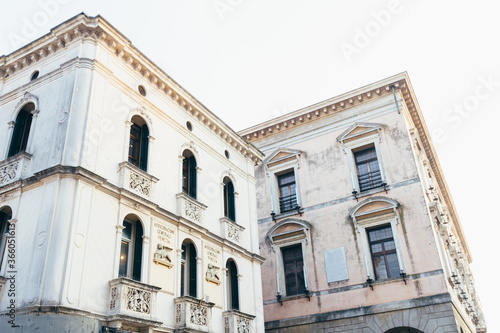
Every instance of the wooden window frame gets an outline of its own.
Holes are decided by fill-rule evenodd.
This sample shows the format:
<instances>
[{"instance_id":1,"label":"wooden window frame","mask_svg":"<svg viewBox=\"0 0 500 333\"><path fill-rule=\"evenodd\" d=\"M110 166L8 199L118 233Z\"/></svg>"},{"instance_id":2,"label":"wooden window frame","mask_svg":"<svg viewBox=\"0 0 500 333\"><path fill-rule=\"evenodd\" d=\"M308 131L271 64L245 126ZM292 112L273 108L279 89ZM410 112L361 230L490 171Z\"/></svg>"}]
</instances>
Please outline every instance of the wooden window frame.
<instances>
[{"instance_id":1,"label":"wooden window frame","mask_svg":"<svg viewBox=\"0 0 500 333\"><path fill-rule=\"evenodd\" d=\"M394 246L394 249L389 250L385 250L385 242L391 241L395 244L394 237L390 224L383 225L372 228L366 229L368 242L370 249L370 253L372 261L373 268L375 280L382 280L391 279L399 277L400 271L399 266L399 262L397 262L398 270L398 276L391 276L387 255L392 254L396 254L397 259L397 253L396 246ZM389 229L391 233L391 237L377 240L375 241L370 239L370 233L378 230L382 230L384 229ZM378 273L376 267L376 258L383 258L385 265L385 271L387 275L387 278L381 278ZM381 244L383 250L379 252L373 253L372 245L376 244Z\"/></svg>"}]
</instances>

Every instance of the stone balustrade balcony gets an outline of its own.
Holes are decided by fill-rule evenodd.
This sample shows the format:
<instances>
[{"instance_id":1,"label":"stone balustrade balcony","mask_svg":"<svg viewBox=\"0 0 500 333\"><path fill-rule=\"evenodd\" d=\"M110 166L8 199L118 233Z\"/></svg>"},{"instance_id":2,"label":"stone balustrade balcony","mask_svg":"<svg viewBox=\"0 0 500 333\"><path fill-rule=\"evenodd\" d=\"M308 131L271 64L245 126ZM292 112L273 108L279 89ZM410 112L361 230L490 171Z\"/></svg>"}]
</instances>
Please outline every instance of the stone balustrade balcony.
<instances>
[{"instance_id":1,"label":"stone balustrade balcony","mask_svg":"<svg viewBox=\"0 0 500 333\"><path fill-rule=\"evenodd\" d=\"M128 162L123 162L119 164L119 186L149 200L154 201L154 193L155 185L159 179L138 168L132 164Z\"/></svg>"},{"instance_id":2,"label":"stone balustrade balcony","mask_svg":"<svg viewBox=\"0 0 500 333\"><path fill-rule=\"evenodd\" d=\"M212 308L214 303L207 302L188 296L184 296L174 299L175 307L175 325L176 329L182 329L191 332L191 331L202 332L212 332Z\"/></svg>"},{"instance_id":3,"label":"stone balustrade balcony","mask_svg":"<svg viewBox=\"0 0 500 333\"><path fill-rule=\"evenodd\" d=\"M107 321L112 327L121 328L122 323L129 325L140 327L148 327L162 325L156 318L156 311L157 293L161 288L143 283L127 278L122 277L109 281L110 290L109 295L109 304Z\"/></svg>"},{"instance_id":4,"label":"stone balustrade balcony","mask_svg":"<svg viewBox=\"0 0 500 333\"><path fill-rule=\"evenodd\" d=\"M237 224L228 218L224 217L219 220L221 224L221 231L222 235L224 238L229 240L240 245L241 245L242 239L242 234L245 229L245 228Z\"/></svg>"},{"instance_id":5,"label":"stone balustrade balcony","mask_svg":"<svg viewBox=\"0 0 500 333\"><path fill-rule=\"evenodd\" d=\"M32 155L25 152L22 152L0 162L0 187L17 181L26 177L26 172L28 168Z\"/></svg>"},{"instance_id":6,"label":"stone balustrade balcony","mask_svg":"<svg viewBox=\"0 0 500 333\"><path fill-rule=\"evenodd\" d=\"M189 196L188 194L182 192L177 194L176 193L177 203L178 215L190 221L195 223L202 224L203 220L204 212L206 209L208 207L195 199Z\"/></svg>"},{"instance_id":7,"label":"stone balustrade balcony","mask_svg":"<svg viewBox=\"0 0 500 333\"><path fill-rule=\"evenodd\" d=\"M236 310L231 310L229 311L223 312L224 329L224 333L250 333L254 332L253 325L253 319L256 317Z\"/></svg>"}]
</instances>

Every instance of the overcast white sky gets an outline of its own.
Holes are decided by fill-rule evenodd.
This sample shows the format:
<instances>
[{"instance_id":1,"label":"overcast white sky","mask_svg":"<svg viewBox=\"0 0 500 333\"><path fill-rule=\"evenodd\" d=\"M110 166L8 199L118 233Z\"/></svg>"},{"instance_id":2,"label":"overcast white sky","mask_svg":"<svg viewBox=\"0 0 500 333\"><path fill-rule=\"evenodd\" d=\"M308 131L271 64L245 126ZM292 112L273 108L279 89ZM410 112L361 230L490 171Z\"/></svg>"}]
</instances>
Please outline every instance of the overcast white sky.
<instances>
[{"instance_id":1,"label":"overcast white sky","mask_svg":"<svg viewBox=\"0 0 500 333\"><path fill-rule=\"evenodd\" d=\"M134 45L235 130L240 130L268 119L326 99L403 71L408 72L435 145L465 231L474 260L472 267L490 332L500 332L500 325L495 323L498 306L498 258L494 255L500 229L498 216L492 212L498 203L500 184L499 158L495 126L500 125L499 9L495 1L430 1L426 0L356 1L230 0L150 1L43 0L39 1L10 1L0 20L0 54L7 54L47 32L53 27L82 11L92 16L100 14L132 41Z\"/></svg>"}]
</instances>

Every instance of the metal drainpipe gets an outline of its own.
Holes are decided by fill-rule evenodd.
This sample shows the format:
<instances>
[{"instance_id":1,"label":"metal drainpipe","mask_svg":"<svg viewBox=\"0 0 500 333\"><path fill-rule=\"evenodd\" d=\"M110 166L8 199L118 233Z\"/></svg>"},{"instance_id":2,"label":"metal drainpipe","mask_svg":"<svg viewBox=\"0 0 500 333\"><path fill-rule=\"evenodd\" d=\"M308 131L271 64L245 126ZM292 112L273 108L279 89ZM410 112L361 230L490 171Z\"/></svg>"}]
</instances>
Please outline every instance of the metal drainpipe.
<instances>
[{"instance_id":1,"label":"metal drainpipe","mask_svg":"<svg viewBox=\"0 0 500 333\"><path fill-rule=\"evenodd\" d=\"M400 114L399 104L398 103L395 92L395 87L396 86L392 85L391 86L393 93L395 103L397 108L398 114Z\"/></svg>"}]
</instances>

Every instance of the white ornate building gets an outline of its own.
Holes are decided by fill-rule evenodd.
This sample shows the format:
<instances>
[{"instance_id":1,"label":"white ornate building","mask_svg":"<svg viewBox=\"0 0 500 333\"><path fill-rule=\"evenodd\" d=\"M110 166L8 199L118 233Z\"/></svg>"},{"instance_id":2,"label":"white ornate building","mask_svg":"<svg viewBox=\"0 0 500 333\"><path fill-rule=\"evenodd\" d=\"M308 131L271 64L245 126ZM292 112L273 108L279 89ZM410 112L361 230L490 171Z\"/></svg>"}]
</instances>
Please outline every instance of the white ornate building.
<instances>
[{"instance_id":1,"label":"white ornate building","mask_svg":"<svg viewBox=\"0 0 500 333\"><path fill-rule=\"evenodd\" d=\"M266 157L257 168L257 199L261 252L267 258L262 267L265 325L267 332L338 332L391 333L486 332L486 327L470 266L472 257L443 173L407 74L403 73L265 122L240 132L243 137L263 151Z\"/></svg>"},{"instance_id":2,"label":"white ornate building","mask_svg":"<svg viewBox=\"0 0 500 333\"><path fill-rule=\"evenodd\" d=\"M263 323L259 246L256 215L254 166L262 159L262 154L225 124L132 45L130 41L101 17L90 17L80 14L52 29L49 34L0 59L0 201L1 255L0 332L8 332L15 323L15 332L197 332L263 332Z\"/></svg>"}]
</instances>

